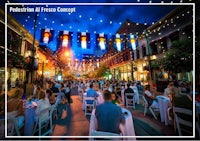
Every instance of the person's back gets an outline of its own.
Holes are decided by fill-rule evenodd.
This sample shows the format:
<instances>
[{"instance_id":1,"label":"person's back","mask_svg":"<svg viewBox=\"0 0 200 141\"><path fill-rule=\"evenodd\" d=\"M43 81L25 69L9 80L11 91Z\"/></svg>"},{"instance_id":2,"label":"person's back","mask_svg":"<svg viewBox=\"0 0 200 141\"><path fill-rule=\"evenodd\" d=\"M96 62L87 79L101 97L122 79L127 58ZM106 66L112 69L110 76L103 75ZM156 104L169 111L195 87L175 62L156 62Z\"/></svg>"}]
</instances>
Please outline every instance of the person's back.
<instances>
[{"instance_id":1,"label":"person's back","mask_svg":"<svg viewBox=\"0 0 200 141\"><path fill-rule=\"evenodd\" d=\"M42 110L51 106L49 100L46 96L45 92L44 91L40 91L39 94L38 99L40 100L38 101L37 102L36 115L41 117L42 119L42 120L46 118L47 116L48 118L49 112L48 111L41 113L39 112ZM40 114L42 115L37 115Z\"/></svg>"},{"instance_id":2,"label":"person's back","mask_svg":"<svg viewBox=\"0 0 200 141\"><path fill-rule=\"evenodd\" d=\"M50 89L54 92L52 93L59 93L59 90L56 86L55 88L55 84L54 83Z\"/></svg>"},{"instance_id":3,"label":"person's back","mask_svg":"<svg viewBox=\"0 0 200 141\"><path fill-rule=\"evenodd\" d=\"M97 92L93 89L93 84L91 82L90 87L87 91L86 93L86 97L93 97L94 98L98 96ZM88 104L92 104L94 102L90 100L87 101Z\"/></svg>"},{"instance_id":4,"label":"person's back","mask_svg":"<svg viewBox=\"0 0 200 141\"><path fill-rule=\"evenodd\" d=\"M104 98L105 102L103 104L97 105L95 113L97 119L98 129L97 129L98 131L111 132L116 133L120 133L119 127L120 123L124 123L125 121L123 114L120 107L116 105L111 102L111 93L107 90L105 90L104 93Z\"/></svg>"},{"instance_id":5,"label":"person's back","mask_svg":"<svg viewBox=\"0 0 200 141\"><path fill-rule=\"evenodd\" d=\"M130 84L128 82L127 86L127 89L125 89L124 94L125 96L126 94L127 93L134 93L133 89L131 87L130 89ZM134 96L127 96L129 99L133 97Z\"/></svg>"},{"instance_id":6,"label":"person's back","mask_svg":"<svg viewBox=\"0 0 200 141\"><path fill-rule=\"evenodd\" d=\"M103 104L101 104L96 107L96 115L98 122L98 130L101 131L117 133L120 133L119 129L119 125L121 120L122 112L120 107L110 102L106 102Z\"/></svg>"}]
</instances>

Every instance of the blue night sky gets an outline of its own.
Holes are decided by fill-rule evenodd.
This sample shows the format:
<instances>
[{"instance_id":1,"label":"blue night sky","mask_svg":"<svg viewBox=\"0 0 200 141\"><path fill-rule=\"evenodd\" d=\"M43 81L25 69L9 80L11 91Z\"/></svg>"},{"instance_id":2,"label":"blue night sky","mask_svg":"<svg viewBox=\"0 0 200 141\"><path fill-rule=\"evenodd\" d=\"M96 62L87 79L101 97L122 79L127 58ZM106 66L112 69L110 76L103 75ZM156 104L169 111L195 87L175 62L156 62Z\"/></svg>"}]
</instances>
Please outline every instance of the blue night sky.
<instances>
[{"instance_id":1,"label":"blue night sky","mask_svg":"<svg viewBox=\"0 0 200 141\"><path fill-rule=\"evenodd\" d=\"M72 47L78 59L81 54L93 54L94 52L93 48L96 46L95 43L96 39L95 34L98 33L103 33L108 35L108 39L115 34L119 27L128 19L136 23L140 23L144 24L145 22L149 25L155 23L166 15L176 7L175 3L176 1L174 0L174 5L170 4L171 0L165 0L164 3L168 2L169 5L152 5L156 2L160 3L162 0L152 0L151 5L147 5L148 1L143 0L137 1L139 0L131 1L136 3L127 4L113 3L118 2L117 0L113 1L108 1L104 0L100 1L95 1L91 0L85 2L90 2L86 6L85 3L80 3L76 5L75 3L70 5L69 2L83 2L81 1L76 1L68 0L67 3L63 4L64 0L56 0L57 4L51 5L43 4L45 5L37 5L39 7L58 8L56 7L69 8L75 8L75 12L70 13L66 12L39 12L37 18L36 40L40 40L40 34L41 34L40 30L43 28L49 28L54 30L54 36L53 41L50 42L48 46L52 51L56 51L56 41L59 31L66 30L73 32ZM9 13L14 16L18 22L20 22L32 35L34 30L34 17L35 13L33 12L20 13L14 12ZM77 32L90 32L91 49L86 49L84 50L78 49L77 44ZM28 3L42 2L49 3L53 0L40 1L42 0L10 0L9 3L23 3L30 2ZM26 7L35 7L36 5L23 5ZM100 2L103 4L94 5L95 4L91 2ZM146 5L142 5L142 2L146 2ZM111 2L109 6L107 2ZM126 0L125 2L131 2ZM140 3L141 5L135 5ZM179 0L176 2L179 3Z\"/></svg>"}]
</instances>

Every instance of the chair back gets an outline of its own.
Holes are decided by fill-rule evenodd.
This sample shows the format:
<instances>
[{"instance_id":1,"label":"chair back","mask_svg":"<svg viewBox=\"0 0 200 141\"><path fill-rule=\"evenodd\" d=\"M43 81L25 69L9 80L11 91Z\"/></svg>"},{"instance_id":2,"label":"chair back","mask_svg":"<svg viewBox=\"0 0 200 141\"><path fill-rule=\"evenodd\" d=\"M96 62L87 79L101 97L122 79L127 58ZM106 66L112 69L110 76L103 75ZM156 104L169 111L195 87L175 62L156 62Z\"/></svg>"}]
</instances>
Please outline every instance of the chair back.
<instances>
[{"instance_id":1,"label":"chair back","mask_svg":"<svg viewBox=\"0 0 200 141\"><path fill-rule=\"evenodd\" d=\"M154 108L150 105L149 104L146 98L148 97L144 95L143 95L141 96L144 102L143 104L144 106L144 117L146 115L147 111L147 109L149 109L154 118L157 119L156 113L155 112L159 113L157 112L159 112L159 108Z\"/></svg>"},{"instance_id":2,"label":"chair back","mask_svg":"<svg viewBox=\"0 0 200 141\"><path fill-rule=\"evenodd\" d=\"M192 117L193 113L192 110L178 107L173 107L174 117L175 117L175 121L179 136L182 136L182 131L184 131L188 133L192 133L193 129L192 131L193 127L192 129L193 125ZM189 127L188 129L186 128L181 127L182 124L185 127Z\"/></svg>"},{"instance_id":3,"label":"chair back","mask_svg":"<svg viewBox=\"0 0 200 141\"><path fill-rule=\"evenodd\" d=\"M90 105L94 104L95 98L93 97L84 97L85 104ZM93 101L93 103L92 104L88 104L87 101Z\"/></svg>"},{"instance_id":4,"label":"chair back","mask_svg":"<svg viewBox=\"0 0 200 141\"><path fill-rule=\"evenodd\" d=\"M125 93L125 95L129 100L130 98L128 97L134 97L135 93Z\"/></svg>"},{"instance_id":5,"label":"chair back","mask_svg":"<svg viewBox=\"0 0 200 141\"><path fill-rule=\"evenodd\" d=\"M96 105L96 101L94 97L84 97L85 111L85 115L91 115L91 111L90 113L87 109L87 107L90 108L88 107L93 108L90 110L93 110L94 109Z\"/></svg>"},{"instance_id":6,"label":"chair back","mask_svg":"<svg viewBox=\"0 0 200 141\"><path fill-rule=\"evenodd\" d=\"M125 97L126 105L127 108L130 107L134 109L135 109L135 104L134 95L136 94L132 93L125 93Z\"/></svg>"},{"instance_id":7,"label":"chair back","mask_svg":"<svg viewBox=\"0 0 200 141\"><path fill-rule=\"evenodd\" d=\"M144 95L141 95L143 101L144 101L143 105L145 106L143 107L148 107L148 103Z\"/></svg>"},{"instance_id":8,"label":"chair back","mask_svg":"<svg viewBox=\"0 0 200 141\"><path fill-rule=\"evenodd\" d=\"M45 108L39 111L38 119L37 120L35 125L33 134L37 132L37 131L39 132L39 136L43 135L42 136L49 134L47 133L52 133L52 119L51 114L50 114L52 109L50 108L52 107L48 107L46 108ZM44 127L48 127L47 126L50 122L50 129L44 133L42 135L42 130Z\"/></svg>"},{"instance_id":9,"label":"chair back","mask_svg":"<svg viewBox=\"0 0 200 141\"><path fill-rule=\"evenodd\" d=\"M49 115L51 108L52 107L48 107L46 108L45 108L39 111L39 113L38 118L39 122L44 122L49 119Z\"/></svg>"}]
</instances>

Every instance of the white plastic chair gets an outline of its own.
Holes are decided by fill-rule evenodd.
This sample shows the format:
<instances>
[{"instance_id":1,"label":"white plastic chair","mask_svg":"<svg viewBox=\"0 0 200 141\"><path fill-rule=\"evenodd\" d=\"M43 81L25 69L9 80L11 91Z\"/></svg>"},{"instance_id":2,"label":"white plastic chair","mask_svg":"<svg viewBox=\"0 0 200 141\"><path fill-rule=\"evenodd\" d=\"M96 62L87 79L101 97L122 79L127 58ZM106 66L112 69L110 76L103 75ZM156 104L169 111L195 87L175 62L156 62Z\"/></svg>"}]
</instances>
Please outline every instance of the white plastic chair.
<instances>
[{"instance_id":1,"label":"white plastic chair","mask_svg":"<svg viewBox=\"0 0 200 141\"><path fill-rule=\"evenodd\" d=\"M95 108L96 104L95 105L96 102L94 97L84 97L85 107L85 115L91 115L91 112L88 111L88 108L91 108L91 111ZM93 101L92 104L87 103L88 99L89 100Z\"/></svg>"},{"instance_id":2,"label":"white plastic chair","mask_svg":"<svg viewBox=\"0 0 200 141\"><path fill-rule=\"evenodd\" d=\"M7 120L7 125L8 131L7 129L8 136L15 136L13 135L21 136L20 131L24 125L24 116L17 116L19 112L20 111L11 111L13 112L8 112L7 117L8 115ZM5 119L2 120L5 121Z\"/></svg>"},{"instance_id":3,"label":"white plastic chair","mask_svg":"<svg viewBox=\"0 0 200 141\"><path fill-rule=\"evenodd\" d=\"M148 107L149 107L149 109L154 118L157 120L157 116L156 116L155 112L159 112L159 108L152 107L150 104L150 107L144 95L141 95L142 100L143 98L144 104L143 102L144 108L144 117L146 115Z\"/></svg>"},{"instance_id":4,"label":"white plastic chair","mask_svg":"<svg viewBox=\"0 0 200 141\"><path fill-rule=\"evenodd\" d=\"M97 138L103 138L111 140L119 140L123 138L119 137L123 135L120 133L120 134L109 132L100 131L92 130L91 135L92 136L97 136ZM103 136L115 136L115 138L109 137L111 138L105 137L100 137ZM116 138L116 136L118 137L120 138ZM96 140L94 138L91 139Z\"/></svg>"},{"instance_id":5,"label":"white plastic chair","mask_svg":"<svg viewBox=\"0 0 200 141\"><path fill-rule=\"evenodd\" d=\"M45 108L41 110L40 111L38 116L38 120L37 118L36 123L34 128L34 132L33 134L35 134L37 132L39 132L38 136L44 136L48 134L51 134L52 132L52 115L50 111L51 107L46 107L48 108ZM42 134L42 128L43 130L45 126L46 129L47 127L50 123L50 129L46 131L44 131L46 132ZM47 112L49 113L47 117L45 113Z\"/></svg>"},{"instance_id":6,"label":"white plastic chair","mask_svg":"<svg viewBox=\"0 0 200 141\"><path fill-rule=\"evenodd\" d=\"M134 96L136 94L132 93L125 93L125 97L126 105L127 108L130 107L134 109L135 109L135 105ZM132 97L133 98L128 98L128 97Z\"/></svg>"},{"instance_id":7,"label":"white plastic chair","mask_svg":"<svg viewBox=\"0 0 200 141\"><path fill-rule=\"evenodd\" d=\"M191 133L192 135L193 128L192 130L193 125L193 121L189 121L185 119L182 118L181 115L185 115L193 117L192 116L192 110L178 107L173 107L174 116L175 120L175 122L178 132L179 136L182 136L182 131L184 131L188 133ZM186 129L180 126L183 125L190 128Z\"/></svg>"},{"instance_id":8,"label":"white plastic chair","mask_svg":"<svg viewBox=\"0 0 200 141\"><path fill-rule=\"evenodd\" d=\"M20 116L16 117L8 117L7 122L7 135L9 136L13 136L18 135L16 136L21 136L21 135L20 131L24 125L24 118L23 116ZM0 126L1 126L0 130L1 128L0 133L0 138L5 136L5 131L4 133L5 129L5 119L0 119Z\"/></svg>"},{"instance_id":9,"label":"white plastic chair","mask_svg":"<svg viewBox=\"0 0 200 141\"><path fill-rule=\"evenodd\" d=\"M50 114L52 115L52 119L54 119L54 116L57 120L58 118L57 110L58 106L58 105L60 101L58 100L56 100L55 105L54 103L51 107Z\"/></svg>"}]
</instances>

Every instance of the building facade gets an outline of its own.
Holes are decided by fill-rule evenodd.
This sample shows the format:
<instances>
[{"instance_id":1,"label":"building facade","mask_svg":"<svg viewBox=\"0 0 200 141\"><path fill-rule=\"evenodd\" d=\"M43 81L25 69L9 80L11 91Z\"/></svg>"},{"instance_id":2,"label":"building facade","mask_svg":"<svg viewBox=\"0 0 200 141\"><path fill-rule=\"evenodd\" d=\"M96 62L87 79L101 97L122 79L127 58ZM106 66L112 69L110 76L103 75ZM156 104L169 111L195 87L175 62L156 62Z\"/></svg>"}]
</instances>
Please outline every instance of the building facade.
<instances>
[{"instance_id":1,"label":"building facade","mask_svg":"<svg viewBox=\"0 0 200 141\"><path fill-rule=\"evenodd\" d=\"M130 41L126 38L124 39L125 45L125 49L119 52L115 50L111 40L109 44L110 49L105 53L101 59L101 63L106 63L110 68L111 73L113 78L123 80L123 79L128 80L138 80L145 84L149 84L155 83L159 80L161 74L163 80L170 80L169 71L165 70L159 65L158 60L164 57L167 52L172 48L172 43L175 41L180 40L184 38L193 39L193 7L189 5L187 6L179 6L157 22L150 25L145 24L134 23L128 20L118 29L117 33L125 35L129 35L131 33L136 35L138 43L135 49L131 49L126 43ZM192 70L188 72L181 72L176 74L178 80L182 80L189 81L193 82L193 72ZM192 46L189 47L192 48Z\"/></svg>"}]
</instances>

